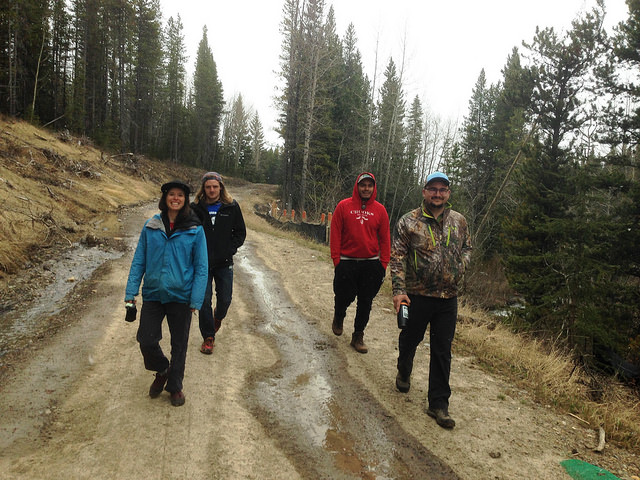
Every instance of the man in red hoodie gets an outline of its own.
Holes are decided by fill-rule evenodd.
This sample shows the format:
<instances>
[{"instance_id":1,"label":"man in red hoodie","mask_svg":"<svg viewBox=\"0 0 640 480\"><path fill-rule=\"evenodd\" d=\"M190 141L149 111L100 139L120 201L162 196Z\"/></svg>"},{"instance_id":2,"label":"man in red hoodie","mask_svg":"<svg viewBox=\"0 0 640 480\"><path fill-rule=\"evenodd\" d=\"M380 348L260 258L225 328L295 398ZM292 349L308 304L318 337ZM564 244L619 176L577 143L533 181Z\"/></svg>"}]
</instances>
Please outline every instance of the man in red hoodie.
<instances>
[{"instance_id":1,"label":"man in red hoodie","mask_svg":"<svg viewBox=\"0 0 640 480\"><path fill-rule=\"evenodd\" d=\"M375 200L377 192L375 177L369 171L359 174L355 183L352 196L339 202L333 214L330 232L330 250L335 269L333 285L334 295L334 316L332 326L333 334L340 336L343 331L343 323L348 306L357 298L357 302L351 346L360 353L367 353L368 349L364 341L364 330L368 322L373 300L381 287L390 258L390 233L389 218L385 207Z\"/></svg>"}]
</instances>

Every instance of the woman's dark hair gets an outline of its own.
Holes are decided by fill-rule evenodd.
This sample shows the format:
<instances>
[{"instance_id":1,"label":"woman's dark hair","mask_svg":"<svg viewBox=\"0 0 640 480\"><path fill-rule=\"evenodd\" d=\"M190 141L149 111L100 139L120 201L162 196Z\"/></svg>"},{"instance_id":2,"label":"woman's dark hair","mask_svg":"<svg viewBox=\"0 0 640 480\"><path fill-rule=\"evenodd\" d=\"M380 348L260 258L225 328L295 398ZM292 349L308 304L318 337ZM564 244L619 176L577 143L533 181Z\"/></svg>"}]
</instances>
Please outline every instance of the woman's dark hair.
<instances>
[{"instance_id":1,"label":"woman's dark hair","mask_svg":"<svg viewBox=\"0 0 640 480\"><path fill-rule=\"evenodd\" d=\"M177 223L178 219L189 218L191 214L191 211L189 203L189 195L183 190L185 194L185 202L183 206L178 213L176 220ZM162 213L166 215L168 211L168 206L166 200L169 190L163 192L158 204L158 207Z\"/></svg>"}]
</instances>

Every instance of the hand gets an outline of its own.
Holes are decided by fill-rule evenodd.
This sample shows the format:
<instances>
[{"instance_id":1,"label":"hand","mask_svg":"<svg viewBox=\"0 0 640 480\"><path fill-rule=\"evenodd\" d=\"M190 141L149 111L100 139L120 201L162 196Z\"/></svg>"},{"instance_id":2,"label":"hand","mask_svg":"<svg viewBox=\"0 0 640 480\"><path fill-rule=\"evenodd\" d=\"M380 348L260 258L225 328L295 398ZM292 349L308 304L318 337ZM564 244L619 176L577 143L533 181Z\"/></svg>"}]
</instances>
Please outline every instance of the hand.
<instances>
[{"instance_id":1,"label":"hand","mask_svg":"<svg viewBox=\"0 0 640 480\"><path fill-rule=\"evenodd\" d=\"M406 294L401 294L393 296L393 302L396 314L397 313L398 313L400 306L400 305L403 301L407 303L409 305L411 302L409 298Z\"/></svg>"}]
</instances>

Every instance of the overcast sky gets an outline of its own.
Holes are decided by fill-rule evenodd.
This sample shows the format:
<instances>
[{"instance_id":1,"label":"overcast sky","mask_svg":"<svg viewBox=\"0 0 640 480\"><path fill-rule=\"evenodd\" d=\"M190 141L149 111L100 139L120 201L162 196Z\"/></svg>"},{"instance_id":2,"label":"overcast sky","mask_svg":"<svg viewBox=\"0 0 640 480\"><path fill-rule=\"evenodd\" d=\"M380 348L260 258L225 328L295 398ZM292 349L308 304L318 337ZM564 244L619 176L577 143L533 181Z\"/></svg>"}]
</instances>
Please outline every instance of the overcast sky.
<instances>
[{"instance_id":1,"label":"overcast sky","mask_svg":"<svg viewBox=\"0 0 640 480\"><path fill-rule=\"evenodd\" d=\"M579 13L594 6L595 0L365 0L333 0L325 3L334 7L338 35L342 38L349 23L354 24L366 74L373 80L377 50L378 61L376 86L380 85L382 74L391 56L400 67L404 50L405 64L404 87L408 104L418 94L424 107L437 116L461 120L467 113L468 101L481 69L485 69L488 83L501 81L501 71L513 47L532 40L537 26L565 30ZM187 69L192 74L203 27L207 25L209 42L227 100L241 92L246 106L258 111L268 144L282 143L274 130L278 113L273 104L278 77L281 42L282 0L243 0L227 1L203 0L160 0L165 24L168 17L180 15L183 25L188 58ZM604 0L607 11L606 28L611 33L611 26L626 19L628 11L624 0Z\"/></svg>"}]
</instances>

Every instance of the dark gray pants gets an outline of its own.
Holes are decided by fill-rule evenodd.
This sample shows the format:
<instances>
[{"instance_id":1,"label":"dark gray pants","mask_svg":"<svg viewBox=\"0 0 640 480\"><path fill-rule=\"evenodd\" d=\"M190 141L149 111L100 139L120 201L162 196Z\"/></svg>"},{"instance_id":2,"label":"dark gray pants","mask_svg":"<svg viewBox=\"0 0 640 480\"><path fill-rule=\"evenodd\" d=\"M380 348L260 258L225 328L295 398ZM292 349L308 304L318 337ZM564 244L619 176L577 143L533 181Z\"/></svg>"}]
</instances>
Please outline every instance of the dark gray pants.
<instances>
[{"instance_id":1,"label":"dark gray pants","mask_svg":"<svg viewBox=\"0 0 640 480\"><path fill-rule=\"evenodd\" d=\"M192 313L188 305L177 303L170 303L164 304L157 302L143 301L140 317L140 322L136 338L140 345L146 370L161 372L169 368L168 380L165 389L172 393L182 390L188 342ZM162 322L166 315L170 334L171 352L171 360L167 359L161 348L159 343L162 338Z\"/></svg>"}]
</instances>

